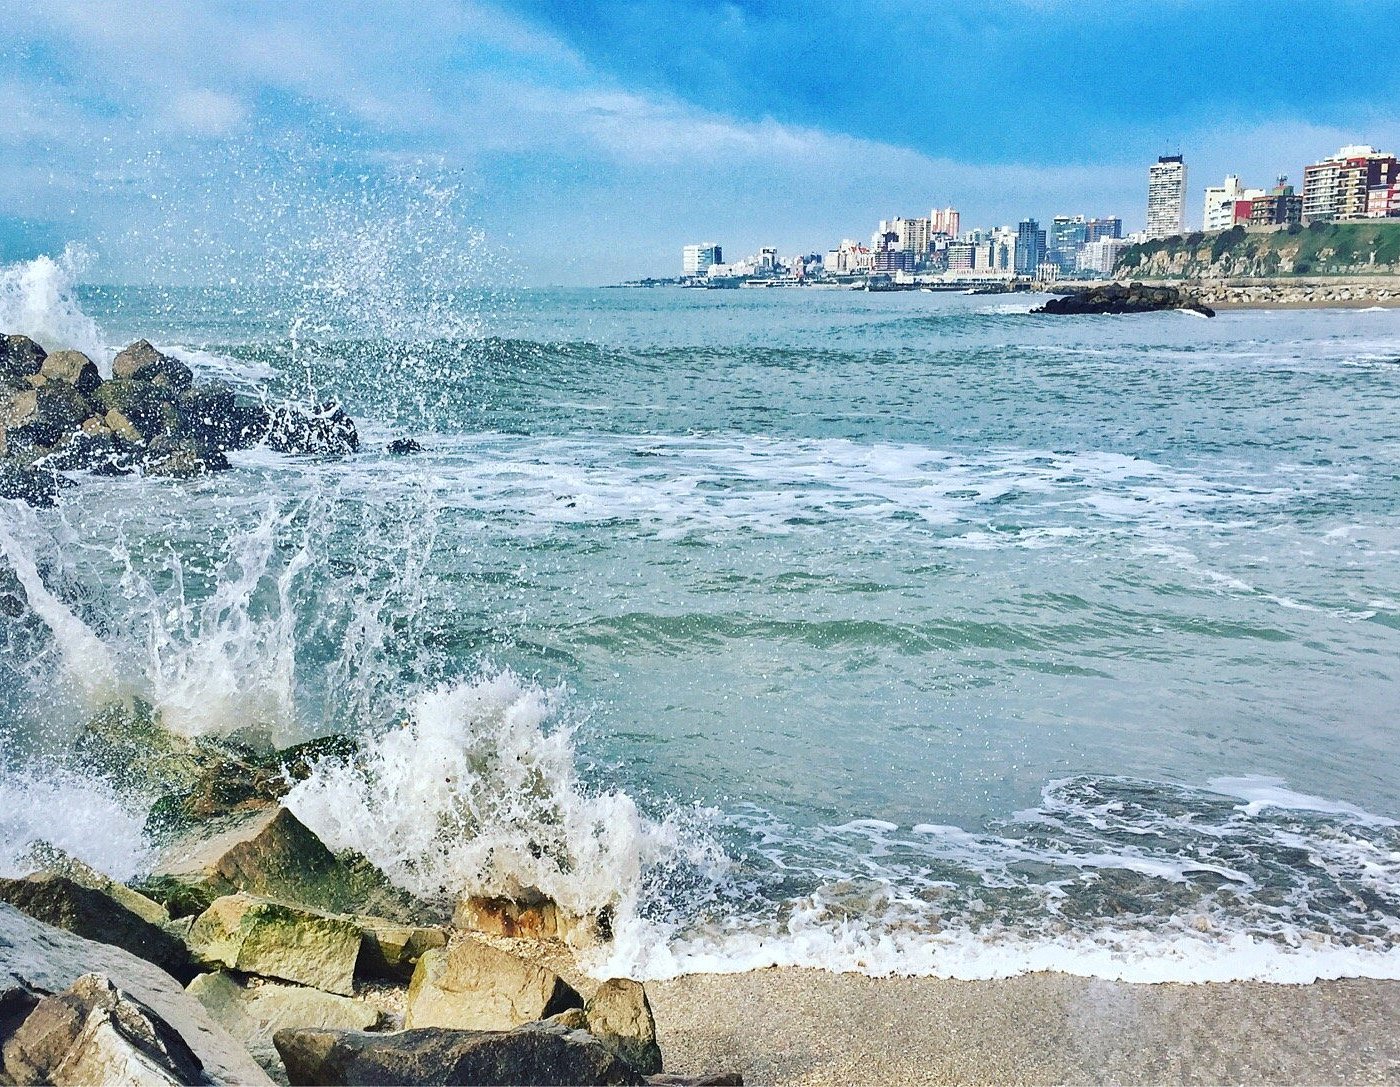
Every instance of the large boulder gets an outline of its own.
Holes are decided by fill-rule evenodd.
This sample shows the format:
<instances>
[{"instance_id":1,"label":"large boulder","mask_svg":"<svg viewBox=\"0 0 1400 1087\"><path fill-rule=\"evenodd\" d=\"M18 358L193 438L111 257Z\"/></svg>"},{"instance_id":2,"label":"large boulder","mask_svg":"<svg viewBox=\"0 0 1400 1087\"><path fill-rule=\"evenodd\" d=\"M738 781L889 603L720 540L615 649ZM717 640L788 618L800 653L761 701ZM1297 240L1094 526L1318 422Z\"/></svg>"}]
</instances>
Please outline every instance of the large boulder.
<instances>
[{"instance_id":1,"label":"large boulder","mask_svg":"<svg viewBox=\"0 0 1400 1087\"><path fill-rule=\"evenodd\" d=\"M0 336L0 377L13 378L24 378L39 373L46 357L46 352L41 346L27 336L11 334Z\"/></svg>"},{"instance_id":2,"label":"large boulder","mask_svg":"<svg viewBox=\"0 0 1400 1087\"><path fill-rule=\"evenodd\" d=\"M381 1084L421 1085L436 1084L600 1084L642 1084L641 1075L588 1033L555 1024L535 1023L510 1031L411 1029L391 1034L325 1030L282 1030L273 1037L292 1084L340 1085Z\"/></svg>"},{"instance_id":3,"label":"large boulder","mask_svg":"<svg viewBox=\"0 0 1400 1087\"><path fill-rule=\"evenodd\" d=\"M589 1030L636 1069L646 1075L660 1073L663 1067L661 1051L657 1043L654 1018L644 987L638 982L628 979L612 979L604 982L588 1000L585 1007Z\"/></svg>"},{"instance_id":4,"label":"large boulder","mask_svg":"<svg viewBox=\"0 0 1400 1087\"><path fill-rule=\"evenodd\" d=\"M240 813L212 824L198 824L165 847L152 871L156 879L148 893L159 901L166 901L173 883L210 897L241 892L271 898L327 913L366 913L401 920L416 920L420 908L407 896L390 885L381 872L361 857L335 854L287 809L281 808Z\"/></svg>"},{"instance_id":5,"label":"large boulder","mask_svg":"<svg viewBox=\"0 0 1400 1087\"><path fill-rule=\"evenodd\" d=\"M94 404L103 412L108 426L115 432L134 441L147 442L163 434L173 434L179 425L179 414L177 409L178 391L171 385L115 376L100 386L93 395Z\"/></svg>"},{"instance_id":6,"label":"large boulder","mask_svg":"<svg viewBox=\"0 0 1400 1087\"><path fill-rule=\"evenodd\" d=\"M94 362L83 353L75 350L61 350L49 354L44 360L38 375L48 382L62 382L72 386L85 397L90 397L103 382L100 373Z\"/></svg>"},{"instance_id":7,"label":"large boulder","mask_svg":"<svg viewBox=\"0 0 1400 1087\"><path fill-rule=\"evenodd\" d=\"M36 454L47 449L79 432L84 422L94 414L94 408L76 387L63 382L46 382L35 391L35 410L25 421L8 429L6 433L7 452L15 453L29 451Z\"/></svg>"},{"instance_id":8,"label":"large boulder","mask_svg":"<svg viewBox=\"0 0 1400 1087\"><path fill-rule=\"evenodd\" d=\"M118 354L113 362L113 378L118 379L130 379L165 386L180 391L188 390L193 382L193 374L188 366L176 359L159 351L145 339L132 343Z\"/></svg>"},{"instance_id":9,"label":"large boulder","mask_svg":"<svg viewBox=\"0 0 1400 1087\"><path fill-rule=\"evenodd\" d=\"M230 464L221 450L204 445L192 439L175 438L168 435L159 435L151 440L141 459L142 472L147 475L175 478L191 478L229 469Z\"/></svg>"},{"instance_id":10,"label":"large boulder","mask_svg":"<svg viewBox=\"0 0 1400 1087\"><path fill-rule=\"evenodd\" d=\"M278 452L304 454L343 455L357 451L359 442L357 430L353 421L340 405L333 401L327 401L310 411L288 405L272 410L264 439L268 447Z\"/></svg>"},{"instance_id":11,"label":"large boulder","mask_svg":"<svg viewBox=\"0 0 1400 1087\"><path fill-rule=\"evenodd\" d=\"M271 1080L234 1039L215 1023L201 1005L185 993L177 981L161 969L115 946L94 942L32 919L8 905L0 902L0 1040L9 1037L39 998L67 990L85 973L101 973L127 995L157 1015L187 1043L200 1062L207 1082L222 1084L269 1085Z\"/></svg>"},{"instance_id":12,"label":"large boulder","mask_svg":"<svg viewBox=\"0 0 1400 1087\"><path fill-rule=\"evenodd\" d=\"M581 995L554 972L477 940L465 937L445 948L423 952L414 971L407 996L405 1027L438 1027L473 1030L505 1030L557 1014L569 1008L583 1007Z\"/></svg>"},{"instance_id":13,"label":"large boulder","mask_svg":"<svg viewBox=\"0 0 1400 1087\"><path fill-rule=\"evenodd\" d=\"M102 892L127 910L151 924L162 928L170 922L170 916L165 907L127 886L111 879L65 851L46 841L41 840L35 842L16 859L16 867L30 872L30 877L47 874L61 876L90 889Z\"/></svg>"},{"instance_id":14,"label":"large boulder","mask_svg":"<svg viewBox=\"0 0 1400 1087\"><path fill-rule=\"evenodd\" d=\"M355 923L240 893L218 899L194 922L187 939L191 955L200 963L298 983L341 995L353 995L355 966L360 952L361 932Z\"/></svg>"},{"instance_id":15,"label":"large boulder","mask_svg":"<svg viewBox=\"0 0 1400 1087\"><path fill-rule=\"evenodd\" d=\"M145 792L165 792L189 788L198 778L204 763L192 742L164 727L155 708L139 697L109 703L91 716L74 741L70 758L84 772L95 772L110 779L120 787Z\"/></svg>"},{"instance_id":16,"label":"large boulder","mask_svg":"<svg viewBox=\"0 0 1400 1087\"><path fill-rule=\"evenodd\" d=\"M66 876L53 874L39 874L23 879L0 879L0 898L34 918L89 939L118 946L160 967L185 982L193 975L185 946L161 926L136 914L107 893L81 884Z\"/></svg>"},{"instance_id":17,"label":"large boulder","mask_svg":"<svg viewBox=\"0 0 1400 1087\"><path fill-rule=\"evenodd\" d=\"M210 1084L196 1053L158 1013L118 988L100 973L89 973L79 978L66 992L42 999L3 1045L4 1074L16 1083L52 1084L56 1086L97 1084L142 1087L158 1084Z\"/></svg>"},{"instance_id":18,"label":"large boulder","mask_svg":"<svg viewBox=\"0 0 1400 1087\"><path fill-rule=\"evenodd\" d=\"M178 406L182 432L205 447L224 451L247 448L257 443L267 432L269 423L267 410L259 405L240 400L231 388L219 381L191 388L182 398Z\"/></svg>"},{"instance_id":19,"label":"large boulder","mask_svg":"<svg viewBox=\"0 0 1400 1087\"><path fill-rule=\"evenodd\" d=\"M272 1042L273 1033L288 1028L355 1030L373 1030L379 1021L379 1011L367 1003L305 987L267 982L252 984L241 982L224 971L199 975L187 989L229 1033L243 1043L258 1062L272 1074L279 1074L281 1064Z\"/></svg>"},{"instance_id":20,"label":"large boulder","mask_svg":"<svg viewBox=\"0 0 1400 1087\"><path fill-rule=\"evenodd\" d=\"M1033 313L1068 315L1141 313L1172 309L1188 309L1213 318L1214 311L1201 303L1195 295L1175 287L1163 286L1148 286L1135 282L1130 284L1114 283L1073 291L1061 297L1051 298Z\"/></svg>"}]
</instances>

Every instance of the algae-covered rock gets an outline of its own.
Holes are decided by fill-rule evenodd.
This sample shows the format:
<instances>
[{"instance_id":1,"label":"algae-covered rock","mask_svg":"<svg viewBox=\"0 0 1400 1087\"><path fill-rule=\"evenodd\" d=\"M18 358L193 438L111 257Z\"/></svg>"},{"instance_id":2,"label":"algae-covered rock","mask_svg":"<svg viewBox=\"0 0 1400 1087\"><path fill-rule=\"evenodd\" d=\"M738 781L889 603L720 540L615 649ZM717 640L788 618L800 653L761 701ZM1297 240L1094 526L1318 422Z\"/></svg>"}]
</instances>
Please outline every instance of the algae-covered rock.
<instances>
[{"instance_id":1,"label":"algae-covered rock","mask_svg":"<svg viewBox=\"0 0 1400 1087\"><path fill-rule=\"evenodd\" d=\"M198 962L308 985L332 993L352 996L355 965L361 944L360 928L353 923L240 893L218 899L194 922L188 940L191 953Z\"/></svg>"},{"instance_id":2,"label":"algae-covered rock","mask_svg":"<svg viewBox=\"0 0 1400 1087\"><path fill-rule=\"evenodd\" d=\"M106 776L121 787L148 792L166 792L189 788L199 775L203 761L191 742L163 727L154 708L142 699L134 698L109 704L91 717L73 744L72 757L84 770Z\"/></svg>"},{"instance_id":3,"label":"algae-covered rock","mask_svg":"<svg viewBox=\"0 0 1400 1087\"><path fill-rule=\"evenodd\" d=\"M283 807L268 811L255 811L222 820L213 833L208 826L199 825L164 848L151 874L206 888L215 895L246 892L333 914L363 913L400 920L416 921L422 909L403 893L393 888L379 871L362 858L332 853L319 838Z\"/></svg>"},{"instance_id":4,"label":"algae-covered rock","mask_svg":"<svg viewBox=\"0 0 1400 1087\"><path fill-rule=\"evenodd\" d=\"M409 986L405 1027L439 1027L474 1030L504 1030L557 1014L569 1008L583 1006L582 997L556 973L477 940L461 939L446 949L429 950L421 956Z\"/></svg>"},{"instance_id":5,"label":"algae-covered rock","mask_svg":"<svg viewBox=\"0 0 1400 1087\"><path fill-rule=\"evenodd\" d=\"M66 992L43 998L3 1046L4 1072L15 1083L53 1084L57 1087L98 1084L137 1087L160 1084L207 1084L212 1082L195 1052L157 1012L121 990L102 974L92 973L81 976Z\"/></svg>"},{"instance_id":6,"label":"algae-covered rock","mask_svg":"<svg viewBox=\"0 0 1400 1087\"><path fill-rule=\"evenodd\" d=\"M28 336L11 334L0 336L0 376L8 378L24 378L39 373L46 356L45 350Z\"/></svg>"},{"instance_id":7,"label":"algae-covered rock","mask_svg":"<svg viewBox=\"0 0 1400 1087\"><path fill-rule=\"evenodd\" d=\"M34 918L92 940L115 945L153 963L183 981L190 977L189 958L184 945L158 924L140 917L106 892L82 885L63 875L42 874L23 879L0 879L0 898Z\"/></svg>"},{"instance_id":8,"label":"algae-covered rock","mask_svg":"<svg viewBox=\"0 0 1400 1087\"><path fill-rule=\"evenodd\" d=\"M586 1085L641 1084L638 1073L586 1032L554 1024L533 1023L511 1031L412 1029L390 1034L324 1030L282 1030L273 1036L292 1084L342 1085L359 1084L571 1084Z\"/></svg>"},{"instance_id":9,"label":"algae-covered rock","mask_svg":"<svg viewBox=\"0 0 1400 1087\"><path fill-rule=\"evenodd\" d=\"M628 979L610 979L601 985L585 1005L588 1029L641 1073L651 1075L662 1071L662 1054L657 1043L654 1018L644 987L638 982Z\"/></svg>"},{"instance_id":10,"label":"algae-covered rock","mask_svg":"<svg viewBox=\"0 0 1400 1087\"><path fill-rule=\"evenodd\" d=\"M59 848L46 841L34 842L18 861L21 870L27 869L30 874L44 873L63 876L81 885L108 895L122 906L151 924L164 927L171 919L165 907L134 889L111 879Z\"/></svg>"}]
</instances>

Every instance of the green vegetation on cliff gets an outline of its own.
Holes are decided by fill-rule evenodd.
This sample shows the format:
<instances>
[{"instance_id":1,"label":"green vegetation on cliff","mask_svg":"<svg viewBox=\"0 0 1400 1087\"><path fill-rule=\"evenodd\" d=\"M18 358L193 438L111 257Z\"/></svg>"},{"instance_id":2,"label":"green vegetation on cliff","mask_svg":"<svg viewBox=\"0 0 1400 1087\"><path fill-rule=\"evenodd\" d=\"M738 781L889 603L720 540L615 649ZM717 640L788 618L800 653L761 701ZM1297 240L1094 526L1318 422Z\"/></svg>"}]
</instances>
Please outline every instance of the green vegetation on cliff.
<instances>
[{"instance_id":1,"label":"green vegetation on cliff","mask_svg":"<svg viewBox=\"0 0 1400 1087\"><path fill-rule=\"evenodd\" d=\"M1247 231L1242 227L1211 234L1197 232L1139 243L1126 249L1115 267L1116 274L1144 278L1309 276L1327 275L1400 274L1400 219L1343 222L1318 222L1307 226L1293 225L1283 229Z\"/></svg>"}]
</instances>

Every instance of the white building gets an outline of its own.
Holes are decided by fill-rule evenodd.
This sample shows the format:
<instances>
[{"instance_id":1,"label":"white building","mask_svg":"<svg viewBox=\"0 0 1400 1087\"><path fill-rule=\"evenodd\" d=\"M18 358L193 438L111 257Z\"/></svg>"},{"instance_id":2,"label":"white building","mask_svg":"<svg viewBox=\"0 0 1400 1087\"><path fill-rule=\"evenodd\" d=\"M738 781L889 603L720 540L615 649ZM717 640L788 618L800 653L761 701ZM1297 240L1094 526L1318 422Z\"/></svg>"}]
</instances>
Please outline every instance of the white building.
<instances>
[{"instance_id":1,"label":"white building","mask_svg":"<svg viewBox=\"0 0 1400 1087\"><path fill-rule=\"evenodd\" d=\"M683 274L687 276L698 276L707 274L712 266L723 263L722 247L716 243L705 242L683 246Z\"/></svg>"},{"instance_id":2,"label":"white building","mask_svg":"<svg viewBox=\"0 0 1400 1087\"><path fill-rule=\"evenodd\" d=\"M1185 220L1184 215L1187 169L1181 155L1159 157L1158 161L1150 167L1149 176L1147 219L1147 235L1150 240L1185 233Z\"/></svg>"},{"instance_id":3,"label":"white building","mask_svg":"<svg viewBox=\"0 0 1400 1087\"><path fill-rule=\"evenodd\" d=\"M1231 229L1237 222L1237 205L1241 202L1250 201L1266 195L1264 190L1243 187L1238 176L1228 174L1222 187L1206 187L1203 208L1203 231L1220 231ZM1244 221L1249 221L1247 212Z\"/></svg>"},{"instance_id":4,"label":"white building","mask_svg":"<svg viewBox=\"0 0 1400 1087\"><path fill-rule=\"evenodd\" d=\"M1100 276L1111 276L1119 256L1129 245L1128 240L1116 238L1102 238L1095 241L1087 243L1079 250L1078 270L1082 273Z\"/></svg>"},{"instance_id":5,"label":"white building","mask_svg":"<svg viewBox=\"0 0 1400 1087\"><path fill-rule=\"evenodd\" d=\"M856 275L868 273L871 265L871 250L855 239L843 239L838 248L828 252L824 261L825 271L831 275Z\"/></svg>"}]
</instances>

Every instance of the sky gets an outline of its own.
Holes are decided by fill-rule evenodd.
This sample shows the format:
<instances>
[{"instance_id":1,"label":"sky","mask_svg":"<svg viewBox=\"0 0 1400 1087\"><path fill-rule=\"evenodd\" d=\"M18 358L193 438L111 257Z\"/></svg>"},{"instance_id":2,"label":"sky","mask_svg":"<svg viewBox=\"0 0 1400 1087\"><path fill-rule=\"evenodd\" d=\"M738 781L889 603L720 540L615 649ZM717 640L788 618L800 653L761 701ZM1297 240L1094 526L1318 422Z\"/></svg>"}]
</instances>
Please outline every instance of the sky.
<instances>
[{"instance_id":1,"label":"sky","mask_svg":"<svg viewBox=\"0 0 1400 1087\"><path fill-rule=\"evenodd\" d=\"M965 227L1061 214L1120 215L1129 230L1143 225L1147 167L1160 153L1183 153L1189 166L1188 223L1199 225L1201 190L1231 172L1260 187L1352 142L1400 150L1400 99L1386 52L1400 30L1400 1L1139 0L1109 5L1070 0L799 0L604 2L600 0L302 0L0 0L0 263L80 242L94 255L88 278L116 282L251 282L301 273L332 250L372 262L376 245L406 248L452 273L529 284L600 284L643 275L677 275L682 244L717 240L732 257L775 244L783 254L824 251L844 237L868 239L879 219L958 206Z\"/></svg>"}]
</instances>

